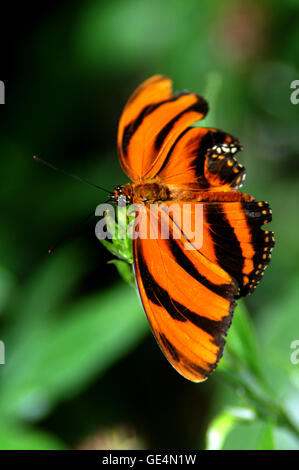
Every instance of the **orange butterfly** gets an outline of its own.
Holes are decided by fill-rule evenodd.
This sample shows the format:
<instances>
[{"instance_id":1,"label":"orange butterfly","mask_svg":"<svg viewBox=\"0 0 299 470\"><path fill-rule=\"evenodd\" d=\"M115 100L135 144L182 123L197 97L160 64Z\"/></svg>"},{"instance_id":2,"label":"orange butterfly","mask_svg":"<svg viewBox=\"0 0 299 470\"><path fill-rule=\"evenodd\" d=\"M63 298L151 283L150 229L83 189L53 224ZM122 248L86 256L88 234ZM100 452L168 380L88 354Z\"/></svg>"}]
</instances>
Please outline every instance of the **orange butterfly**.
<instances>
[{"instance_id":1,"label":"orange butterfly","mask_svg":"<svg viewBox=\"0 0 299 470\"><path fill-rule=\"evenodd\" d=\"M175 369L186 378L195 382L205 381L209 373L215 369L222 353L235 306L235 300L252 292L260 280L269 262L274 242L273 232L261 230L261 226L271 221L271 210L266 202L258 202L251 196L237 191L241 186L245 176L245 168L236 161L234 154L242 148L237 139L219 130L190 126L208 113L208 105L204 98L188 92L172 93L171 79L157 74L146 81L132 94L125 107L119 123L118 134L118 149L121 166L133 182L115 189L113 199L125 196L128 202L142 204L138 214L140 227L146 223L151 226L153 218L166 219L170 229L169 238L137 238L133 240L134 267L140 296L147 316L157 341L166 357ZM171 216L166 209L173 201L180 210L186 203L194 214L196 204L201 203L203 208L203 243L200 249L186 250L185 245L191 238L188 231L182 230L175 212Z\"/></svg>"}]
</instances>

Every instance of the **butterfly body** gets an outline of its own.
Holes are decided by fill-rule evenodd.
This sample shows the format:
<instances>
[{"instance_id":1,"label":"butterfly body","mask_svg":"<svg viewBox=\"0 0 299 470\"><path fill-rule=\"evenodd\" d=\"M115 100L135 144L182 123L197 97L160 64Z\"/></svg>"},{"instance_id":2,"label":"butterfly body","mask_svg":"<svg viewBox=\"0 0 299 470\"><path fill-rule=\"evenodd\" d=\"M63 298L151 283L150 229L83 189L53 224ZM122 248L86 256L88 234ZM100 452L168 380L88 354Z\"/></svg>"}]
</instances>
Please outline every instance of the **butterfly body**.
<instances>
[{"instance_id":1,"label":"butterfly body","mask_svg":"<svg viewBox=\"0 0 299 470\"><path fill-rule=\"evenodd\" d=\"M172 94L170 78L157 75L142 84L129 99L119 122L118 135L118 149L121 166L132 182L115 189L113 199L125 198L126 203L141 205L136 214L139 230L155 236L137 237L133 239L134 268L140 297L153 332L160 347L172 366L184 377L195 382L204 381L215 368L222 355L226 335L231 323L236 299L253 292L270 260L274 239L272 232L263 230L261 226L271 221L271 211L267 203L256 201L252 196L239 191L245 177L245 168L236 161L235 154L243 148L236 138L220 130L200 127L192 127L193 123L203 118L208 110L207 102L200 96L186 92ZM201 245L195 245L193 240L198 231L181 223L184 210L194 221L201 220ZM168 225L168 237L163 235L161 225Z\"/></svg>"},{"instance_id":2,"label":"butterfly body","mask_svg":"<svg viewBox=\"0 0 299 470\"><path fill-rule=\"evenodd\" d=\"M198 202L249 201L255 200L252 196L242 193L234 191L214 191L216 192L202 190L192 191L182 189L173 185L171 186L165 184L157 180L145 181L140 180L140 181L116 187L113 193L113 200L117 201L120 196L126 197L126 204L156 204L162 202L180 201L183 202Z\"/></svg>"},{"instance_id":3,"label":"butterfly body","mask_svg":"<svg viewBox=\"0 0 299 470\"><path fill-rule=\"evenodd\" d=\"M117 200L121 196L125 197L128 204L150 204L170 200L171 196L170 191L167 185L153 179L154 180L142 180L119 187L114 190L114 199Z\"/></svg>"}]
</instances>

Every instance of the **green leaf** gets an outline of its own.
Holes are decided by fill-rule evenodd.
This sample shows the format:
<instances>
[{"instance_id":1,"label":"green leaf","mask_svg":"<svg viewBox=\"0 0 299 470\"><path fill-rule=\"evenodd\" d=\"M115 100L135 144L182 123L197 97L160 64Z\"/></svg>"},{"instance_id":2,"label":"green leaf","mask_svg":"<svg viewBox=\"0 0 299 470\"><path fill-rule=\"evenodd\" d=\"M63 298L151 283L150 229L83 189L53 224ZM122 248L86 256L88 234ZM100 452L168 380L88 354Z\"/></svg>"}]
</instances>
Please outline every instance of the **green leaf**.
<instances>
[{"instance_id":1,"label":"green leaf","mask_svg":"<svg viewBox=\"0 0 299 470\"><path fill-rule=\"evenodd\" d=\"M274 449L273 432L273 428L271 424L267 422L254 420L254 421L246 423L242 422L237 422L231 429L226 438L223 448L225 450L270 450Z\"/></svg>"},{"instance_id":2,"label":"green leaf","mask_svg":"<svg viewBox=\"0 0 299 470\"><path fill-rule=\"evenodd\" d=\"M211 423L208 428L207 433L207 450L219 450L223 448L226 439L228 435L237 422L248 421L253 421L255 418L255 414L251 409L241 408L230 408L225 411L217 416Z\"/></svg>"},{"instance_id":3,"label":"green leaf","mask_svg":"<svg viewBox=\"0 0 299 470\"><path fill-rule=\"evenodd\" d=\"M67 247L62 250L57 252L51 256L45 253L44 261L39 268L28 281L23 290L16 300L13 313L17 319L13 326L17 336L26 334L26 329L30 330L33 324L43 321L54 311L58 309L61 304L67 297L74 288L79 279L86 268L82 262L82 255L72 247Z\"/></svg>"},{"instance_id":4,"label":"green leaf","mask_svg":"<svg viewBox=\"0 0 299 470\"><path fill-rule=\"evenodd\" d=\"M258 346L252 324L250 317L244 304L244 302L239 302L234 315L231 327L229 331L227 339L226 352L232 355L242 362L247 365L248 369L253 373L260 377L260 369L258 351Z\"/></svg>"},{"instance_id":5,"label":"green leaf","mask_svg":"<svg viewBox=\"0 0 299 470\"><path fill-rule=\"evenodd\" d=\"M207 434L207 450L219 450L223 448L224 442L228 434L235 423L235 419L231 414L224 412L212 421L208 429Z\"/></svg>"},{"instance_id":6,"label":"green leaf","mask_svg":"<svg viewBox=\"0 0 299 470\"><path fill-rule=\"evenodd\" d=\"M262 348L262 352L265 359L269 358L268 362L281 370L283 374L292 374L299 368L291 361L291 356L294 351L291 346L294 340L299 340L298 330L293 326L298 324L298 304L299 298L298 289L299 277L297 276L291 280L285 292L279 299L274 302L269 303L267 307L264 311L263 316L257 324L257 328L258 334L261 340ZM283 381L278 381L276 386L283 387Z\"/></svg>"},{"instance_id":7,"label":"green leaf","mask_svg":"<svg viewBox=\"0 0 299 470\"><path fill-rule=\"evenodd\" d=\"M69 311L60 316L58 320L42 324L37 324L26 338L20 336L18 345L14 345L13 361L10 357L10 347L7 343L6 365L3 367L0 387L1 396L0 413L31 419L36 419L46 414L53 405L62 399L67 399L75 394L87 385L94 376L102 374L117 361L131 350L141 340L148 330L148 326L137 295L136 291L125 285L121 285L103 294L96 295L80 302Z\"/></svg>"},{"instance_id":8,"label":"green leaf","mask_svg":"<svg viewBox=\"0 0 299 470\"><path fill-rule=\"evenodd\" d=\"M291 432L287 429L286 428L276 427L274 430L274 440L276 449L281 450L299 450L299 438L297 437Z\"/></svg>"},{"instance_id":9,"label":"green leaf","mask_svg":"<svg viewBox=\"0 0 299 470\"><path fill-rule=\"evenodd\" d=\"M3 422L0 428L0 450L56 450L67 449L67 446L61 442L58 438L41 430L33 429L29 427L20 425Z\"/></svg>"},{"instance_id":10,"label":"green leaf","mask_svg":"<svg viewBox=\"0 0 299 470\"><path fill-rule=\"evenodd\" d=\"M298 275L290 283L284 294L280 299L270 303L264 310L263 317L259 321L257 325L261 346L261 352L263 359L262 364L263 375L272 388L274 397L276 396L291 422L296 426L299 435L299 414L298 409L299 403L298 399L299 393L299 368L297 362L296 350L299 346L292 347L293 343L299 339L298 331L294 327L298 322Z\"/></svg>"},{"instance_id":11,"label":"green leaf","mask_svg":"<svg viewBox=\"0 0 299 470\"><path fill-rule=\"evenodd\" d=\"M110 241L103 239L102 238L101 242L108 251L114 256L130 264L133 264L132 249L132 241L130 240L120 240L114 239Z\"/></svg>"},{"instance_id":12,"label":"green leaf","mask_svg":"<svg viewBox=\"0 0 299 470\"><path fill-rule=\"evenodd\" d=\"M116 259L112 260L107 263L115 265L120 275L124 280L124 281L133 286L136 287L135 275L132 268L132 265L131 265L124 261Z\"/></svg>"},{"instance_id":13,"label":"green leaf","mask_svg":"<svg viewBox=\"0 0 299 470\"><path fill-rule=\"evenodd\" d=\"M258 450L275 450L274 435L274 428L273 424L269 422L270 423L265 423L264 427L261 432L259 440L259 445Z\"/></svg>"},{"instance_id":14,"label":"green leaf","mask_svg":"<svg viewBox=\"0 0 299 470\"><path fill-rule=\"evenodd\" d=\"M116 207L106 212L104 218L108 233L113 237L110 239L99 239L104 246L115 256L120 259L125 261L130 264L133 264L132 239L128 234L130 224L134 218L134 213L126 211L128 210L127 206L122 207L120 206L114 206Z\"/></svg>"}]
</instances>

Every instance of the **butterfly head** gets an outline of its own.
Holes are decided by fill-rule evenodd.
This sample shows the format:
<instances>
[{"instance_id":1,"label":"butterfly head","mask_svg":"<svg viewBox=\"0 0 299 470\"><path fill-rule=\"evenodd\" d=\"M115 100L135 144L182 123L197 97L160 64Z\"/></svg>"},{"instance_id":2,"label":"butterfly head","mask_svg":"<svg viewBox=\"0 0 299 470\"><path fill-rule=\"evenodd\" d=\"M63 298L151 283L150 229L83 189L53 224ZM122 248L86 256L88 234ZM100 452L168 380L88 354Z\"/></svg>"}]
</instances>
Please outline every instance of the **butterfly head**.
<instances>
[{"instance_id":1,"label":"butterfly head","mask_svg":"<svg viewBox=\"0 0 299 470\"><path fill-rule=\"evenodd\" d=\"M110 200L117 203L120 205L124 205L131 204L133 200L133 196L131 187L130 183L126 185L120 185L115 188L111 196Z\"/></svg>"}]
</instances>

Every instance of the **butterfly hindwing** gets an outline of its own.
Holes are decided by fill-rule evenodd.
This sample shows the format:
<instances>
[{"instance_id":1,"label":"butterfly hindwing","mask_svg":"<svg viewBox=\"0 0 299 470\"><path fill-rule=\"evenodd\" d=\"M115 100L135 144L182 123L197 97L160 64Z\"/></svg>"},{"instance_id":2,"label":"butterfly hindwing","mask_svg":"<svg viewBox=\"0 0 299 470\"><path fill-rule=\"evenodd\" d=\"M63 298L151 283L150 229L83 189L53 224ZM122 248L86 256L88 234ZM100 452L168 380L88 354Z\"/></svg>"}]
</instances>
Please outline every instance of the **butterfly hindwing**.
<instances>
[{"instance_id":1,"label":"butterfly hindwing","mask_svg":"<svg viewBox=\"0 0 299 470\"><path fill-rule=\"evenodd\" d=\"M208 183L211 190L218 188L222 190L239 189L242 185L246 174L244 166L239 163L235 157L235 153L241 148L234 142L227 144L216 144L208 150L204 167L204 174L205 178Z\"/></svg>"},{"instance_id":2,"label":"butterfly hindwing","mask_svg":"<svg viewBox=\"0 0 299 470\"><path fill-rule=\"evenodd\" d=\"M173 184L183 189L220 190L222 191L240 188L245 177L245 168L237 162L235 155L241 148L241 146L236 138L219 130L199 127L189 127L182 133L177 138L167 153L163 151L163 164L156 177L169 184Z\"/></svg>"},{"instance_id":3,"label":"butterfly hindwing","mask_svg":"<svg viewBox=\"0 0 299 470\"><path fill-rule=\"evenodd\" d=\"M252 292L260 280L266 267L267 267L270 261L272 249L274 245L274 239L273 232L267 230L263 230L261 227L271 221L271 211L268 204L264 202L250 201L244 201L240 200L239 202L226 202L208 203L204 204L204 223L206 227L206 245L209 240L213 247L213 259L238 282L240 291L238 297L245 296Z\"/></svg>"}]
</instances>

